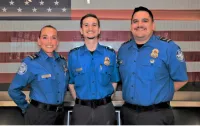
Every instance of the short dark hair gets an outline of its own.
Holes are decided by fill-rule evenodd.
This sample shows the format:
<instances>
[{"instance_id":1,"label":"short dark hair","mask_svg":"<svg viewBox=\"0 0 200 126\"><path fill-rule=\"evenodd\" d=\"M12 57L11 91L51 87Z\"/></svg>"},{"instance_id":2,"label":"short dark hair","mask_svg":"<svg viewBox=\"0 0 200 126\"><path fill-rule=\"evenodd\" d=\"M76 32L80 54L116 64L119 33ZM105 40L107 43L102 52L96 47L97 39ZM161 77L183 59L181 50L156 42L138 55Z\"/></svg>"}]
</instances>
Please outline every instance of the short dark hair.
<instances>
[{"instance_id":1,"label":"short dark hair","mask_svg":"<svg viewBox=\"0 0 200 126\"><path fill-rule=\"evenodd\" d=\"M141 6L137 7L136 7L133 12L132 15L131 19L131 23L132 23L133 17L134 16L136 12L142 11L146 11L150 16L153 22L154 22L154 18L152 13L148 8Z\"/></svg>"},{"instance_id":2,"label":"short dark hair","mask_svg":"<svg viewBox=\"0 0 200 126\"><path fill-rule=\"evenodd\" d=\"M93 18L97 19L98 25L100 28L100 21L98 17L94 14L89 13L89 14L84 15L81 19L80 22L80 26L82 29L83 21L84 19L89 17L93 17Z\"/></svg>"},{"instance_id":3,"label":"short dark hair","mask_svg":"<svg viewBox=\"0 0 200 126\"><path fill-rule=\"evenodd\" d=\"M47 26L42 27L39 34L39 39L41 36L42 30L45 28L52 28L56 30L57 32L57 30L54 26L50 25L45 25Z\"/></svg>"}]
</instances>

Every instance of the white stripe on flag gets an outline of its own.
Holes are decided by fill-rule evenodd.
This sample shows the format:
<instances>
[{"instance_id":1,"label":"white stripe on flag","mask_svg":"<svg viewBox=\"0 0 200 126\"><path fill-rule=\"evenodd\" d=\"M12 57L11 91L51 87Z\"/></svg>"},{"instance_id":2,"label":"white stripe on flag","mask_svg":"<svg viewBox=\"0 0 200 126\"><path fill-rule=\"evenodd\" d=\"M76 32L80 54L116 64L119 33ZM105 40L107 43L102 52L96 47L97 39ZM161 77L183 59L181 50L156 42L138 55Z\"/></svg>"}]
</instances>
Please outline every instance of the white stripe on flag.
<instances>
[{"instance_id":1,"label":"white stripe on flag","mask_svg":"<svg viewBox=\"0 0 200 126\"><path fill-rule=\"evenodd\" d=\"M0 45L0 53L4 53L19 52L35 52L39 51L39 48L36 42L1 42ZM176 43L181 47L182 51L192 52L199 51L200 51L200 41L193 41L195 42L187 41L182 41L184 42L179 41L177 42ZM72 42L60 42L59 46L57 50L59 52L68 52L72 49L76 47L78 47L84 44L83 42L79 42L76 41ZM118 51L119 48L124 41L122 42L107 41L105 42L101 41L100 44L111 47L116 51Z\"/></svg>"}]
</instances>

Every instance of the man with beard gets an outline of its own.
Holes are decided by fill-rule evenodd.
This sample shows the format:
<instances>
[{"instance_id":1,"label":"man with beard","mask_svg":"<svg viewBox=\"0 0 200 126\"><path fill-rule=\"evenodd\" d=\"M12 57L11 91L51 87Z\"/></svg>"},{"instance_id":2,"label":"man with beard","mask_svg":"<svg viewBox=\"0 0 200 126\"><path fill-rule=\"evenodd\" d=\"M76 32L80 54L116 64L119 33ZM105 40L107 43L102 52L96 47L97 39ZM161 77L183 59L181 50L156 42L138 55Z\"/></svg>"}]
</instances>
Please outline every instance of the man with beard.
<instances>
[{"instance_id":1,"label":"man with beard","mask_svg":"<svg viewBox=\"0 0 200 126\"><path fill-rule=\"evenodd\" d=\"M20 67L9 88L8 92L10 96L14 101L21 109L24 116L26 125L43 125L64 124L64 107L63 105L65 93L67 91L69 76L67 66L67 62L64 57L60 55L55 51L59 43L58 38L57 32L56 28L50 25L47 25L42 28L39 35L38 40L38 44L41 48L39 52L34 54L27 57L23 60ZM21 90L29 84L30 86L30 95L29 93L30 100L29 104L25 99L25 95Z\"/></svg>"},{"instance_id":2,"label":"man with beard","mask_svg":"<svg viewBox=\"0 0 200 126\"><path fill-rule=\"evenodd\" d=\"M131 30L133 37L130 41L123 43L118 52L118 59L120 75L121 75L122 85L123 98L125 102L121 109L121 114L122 124L127 125L153 125L174 124L174 116L171 108L169 104L173 97L175 91L179 90L182 87L187 83L188 78L187 76L186 65L183 54L179 46L177 45L171 40L157 36L153 34L155 27L154 20L152 12L148 9L144 7L139 7L134 9L131 20Z\"/></svg>"},{"instance_id":3,"label":"man with beard","mask_svg":"<svg viewBox=\"0 0 200 126\"><path fill-rule=\"evenodd\" d=\"M98 40L100 33L100 22L96 15L92 14L87 14L81 18L80 23L80 32L84 40L84 45L77 48L71 50L68 57L68 64L70 76L69 88L72 95L75 100L75 104L72 115L71 124L76 125L99 125L97 124L104 125L113 125L115 121L115 110L113 105L111 101L111 97L114 92L116 88L119 77L116 60L116 55L114 50L108 47L99 44Z\"/></svg>"}]
</instances>

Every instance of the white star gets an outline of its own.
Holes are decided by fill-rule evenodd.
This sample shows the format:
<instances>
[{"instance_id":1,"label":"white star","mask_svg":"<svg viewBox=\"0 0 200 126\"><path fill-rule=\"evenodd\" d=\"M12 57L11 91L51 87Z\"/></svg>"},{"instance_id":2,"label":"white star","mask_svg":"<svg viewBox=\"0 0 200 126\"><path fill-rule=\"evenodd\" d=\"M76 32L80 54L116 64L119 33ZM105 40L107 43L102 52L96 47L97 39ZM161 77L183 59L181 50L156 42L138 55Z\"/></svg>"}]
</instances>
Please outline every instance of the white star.
<instances>
[{"instance_id":1,"label":"white star","mask_svg":"<svg viewBox=\"0 0 200 126\"><path fill-rule=\"evenodd\" d=\"M54 2L56 6L57 4L58 6L59 2L57 0Z\"/></svg>"},{"instance_id":2,"label":"white star","mask_svg":"<svg viewBox=\"0 0 200 126\"><path fill-rule=\"evenodd\" d=\"M23 2L26 4L24 5L29 5L29 2L27 1Z\"/></svg>"},{"instance_id":3,"label":"white star","mask_svg":"<svg viewBox=\"0 0 200 126\"><path fill-rule=\"evenodd\" d=\"M63 9L62 7L62 12L66 12L67 9L64 7Z\"/></svg>"},{"instance_id":4,"label":"white star","mask_svg":"<svg viewBox=\"0 0 200 126\"><path fill-rule=\"evenodd\" d=\"M31 10L34 12L37 12L37 9L35 7Z\"/></svg>"},{"instance_id":5,"label":"white star","mask_svg":"<svg viewBox=\"0 0 200 126\"><path fill-rule=\"evenodd\" d=\"M22 9L20 7L16 10L19 12L22 12Z\"/></svg>"},{"instance_id":6,"label":"white star","mask_svg":"<svg viewBox=\"0 0 200 126\"><path fill-rule=\"evenodd\" d=\"M10 5L14 5L14 2L12 0L8 3L10 3Z\"/></svg>"},{"instance_id":7,"label":"white star","mask_svg":"<svg viewBox=\"0 0 200 126\"><path fill-rule=\"evenodd\" d=\"M50 7L46 10L49 12L53 11L52 10Z\"/></svg>"},{"instance_id":8,"label":"white star","mask_svg":"<svg viewBox=\"0 0 200 126\"><path fill-rule=\"evenodd\" d=\"M5 11L6 13L7 9L5 7L2 9L4 13Z\"/></svg>"},{"instance_id":9,"label":"white star","mask_svg":"<svg viewBox=\"0 0 200 126\"><path fill-rule=\"evenodd\" d=\"M44 5L44 1L41 0L39 3L41 4L39 5Z\"/></svg>"}]
</instances>

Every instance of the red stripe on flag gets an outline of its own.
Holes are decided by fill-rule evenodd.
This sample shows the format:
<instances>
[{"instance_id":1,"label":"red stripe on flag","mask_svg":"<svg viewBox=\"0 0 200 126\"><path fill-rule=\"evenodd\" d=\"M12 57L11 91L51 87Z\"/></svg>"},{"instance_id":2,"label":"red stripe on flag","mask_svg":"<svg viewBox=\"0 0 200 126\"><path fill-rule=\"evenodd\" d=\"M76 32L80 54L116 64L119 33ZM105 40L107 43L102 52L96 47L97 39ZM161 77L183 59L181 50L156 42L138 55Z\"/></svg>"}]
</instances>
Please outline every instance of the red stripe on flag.
<instances>
[{"instance_id":1,"label":"red stripe on flag","mask_svg":"<svg viewBox=\"0 0 200 126\"><path fill-rule=\"evenodd\" d=\"M86 14L91 13L96 14L100 19L107 20L130 20L132 15L133 10L72 10L71 13L71 19L74 20L80 20L80 18ZM200 20L200 10L152 10L153 15L155 20Z\"/></svg>"},{"instance_id":2,"label":"red stripe on flag","mask_svg":"<svg viewBox=\"0 0 200 126\"><path fill-rule=\"evenodd\" d=\"M28 31L24 32L0 32L0 42L36 42L39 32L31 32ZM169 38L175 41L200 41L200 31L158 31L157 30L156 35L163 36L167 38ZM130 39L131 38L131 34L130 31L103 31L101 32L100 41L116 41L114 42L121 41L126 41ZM58 33L60 42L61 41L82 41L82 39L79 31L59 31Z\"/></svg>"}]
</instances>

